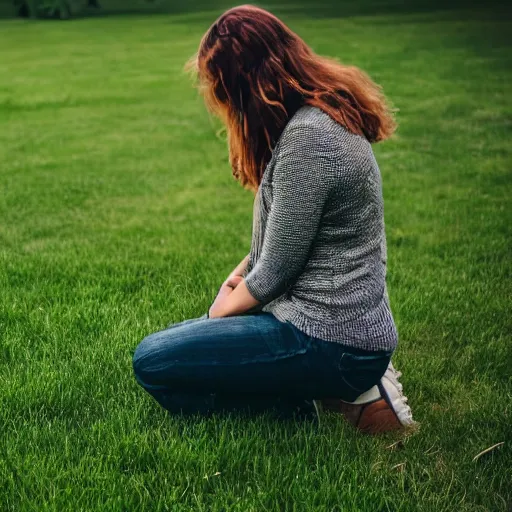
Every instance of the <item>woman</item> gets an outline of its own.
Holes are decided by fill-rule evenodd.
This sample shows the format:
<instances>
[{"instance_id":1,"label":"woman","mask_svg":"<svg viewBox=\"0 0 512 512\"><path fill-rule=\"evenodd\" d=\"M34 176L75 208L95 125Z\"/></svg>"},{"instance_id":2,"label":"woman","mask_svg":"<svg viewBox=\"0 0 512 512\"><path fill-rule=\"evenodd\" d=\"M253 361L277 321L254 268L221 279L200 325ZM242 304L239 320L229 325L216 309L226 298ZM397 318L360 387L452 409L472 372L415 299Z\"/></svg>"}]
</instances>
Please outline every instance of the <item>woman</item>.
<instances>
[{"instance_id":1,"label":"woman","mask_svg":"<svg viewBox=\"0 0 512 512\"><path fill-rule=\"evenodd\" d=\"M411 427L413 420L390 360L397 343L397 335L387 296L385 280L386 255L381 178L370 144L388 138L394 131L395 123L380 89L361 70L316 55L301 39L272 14L251 5L228 10L207 30L194 63L207 105L227 126L230 160L235 178L255 192L251 251L226 279L207 315L173 325L144 339L134 354L134 369L137 380L167 411L189 413L246 408L250 410L308 411L308 406L339 411L353 424L369 432Z\"/></svg>"}]
</instances>

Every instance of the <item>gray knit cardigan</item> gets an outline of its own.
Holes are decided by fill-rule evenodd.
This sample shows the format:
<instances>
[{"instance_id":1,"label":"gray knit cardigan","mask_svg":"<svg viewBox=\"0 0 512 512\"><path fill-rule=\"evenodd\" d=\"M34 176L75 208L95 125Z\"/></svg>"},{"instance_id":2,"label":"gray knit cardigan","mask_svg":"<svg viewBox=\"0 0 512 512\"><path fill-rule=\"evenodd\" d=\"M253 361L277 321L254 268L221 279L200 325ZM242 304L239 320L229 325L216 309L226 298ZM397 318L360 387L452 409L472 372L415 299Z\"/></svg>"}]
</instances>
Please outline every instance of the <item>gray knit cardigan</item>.
<instances>
[{"instance_id":1,"label":"gray knit cardigan","mask_svg":"<svg viewBox=\"0 0 512 512\"><path fill-rule=\"evenodd\" d=\"M381 176L370 144L364 137L351 133L318 108L304 105L289 121L275 147L254 200L253 229L249 263L244 275L248 291L263 304L258 309L271 313L284 322L288 321L310 336L368 350L393 350L397 343L397 334L389 303L386 287L386 247Z\"/></svg>"}]
</instances>

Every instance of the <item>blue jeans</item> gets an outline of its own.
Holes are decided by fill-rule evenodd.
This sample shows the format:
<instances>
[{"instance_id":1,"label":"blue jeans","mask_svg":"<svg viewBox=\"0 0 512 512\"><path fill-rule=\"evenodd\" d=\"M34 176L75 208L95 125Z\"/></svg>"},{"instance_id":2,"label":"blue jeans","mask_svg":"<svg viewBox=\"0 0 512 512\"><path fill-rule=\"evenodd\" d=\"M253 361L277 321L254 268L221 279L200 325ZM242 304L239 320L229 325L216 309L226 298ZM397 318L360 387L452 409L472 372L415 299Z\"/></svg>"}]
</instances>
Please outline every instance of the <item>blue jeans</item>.
<instances>
[{"instance_id":1,"label":"blue jeans","mask_svg":"<svg viewBox=\"0 0 512 512\"><path fill-rule=\"evenodd\" d=\"M281 322L271 313L260 312L253 314L211 319L204 316L175 324L164 330L147 336L138 346L133 357L133 367L137 382L166 409L172 413L199 414L234 410L252 412L275 411L279 417L313 412L312 399L335 398L351 401L377 383L385 372L391 356L389 351L371 352L346 346L341 343L326 341L307 335L288 322Z\"/></svg>"}]
</instances>

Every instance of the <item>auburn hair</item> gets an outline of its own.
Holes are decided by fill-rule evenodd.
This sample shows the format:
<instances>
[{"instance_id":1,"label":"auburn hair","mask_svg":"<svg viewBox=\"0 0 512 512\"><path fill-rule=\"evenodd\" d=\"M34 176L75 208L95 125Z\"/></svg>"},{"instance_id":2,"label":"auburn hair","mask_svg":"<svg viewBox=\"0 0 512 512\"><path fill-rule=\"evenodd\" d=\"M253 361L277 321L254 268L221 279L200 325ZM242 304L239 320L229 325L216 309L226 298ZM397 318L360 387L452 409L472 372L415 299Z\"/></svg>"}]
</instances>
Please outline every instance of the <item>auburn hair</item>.
<instances>
[{"instance_id":1,"label":"auburn hair","mask_svg":"<svg viewBox=\"0 0 512 512\"><path fill-rule=\"evenodd\" d=\"M308 105L318 107L349 131L363 136L372 143L386 139L393 133L396 127L391 110L379 86L357 67L344 65L332 59L316 55L306 43L273 14L251 5L245 5L228 10L217 19L202 38L198 52L188 64L197 72L200 89L208 108L222 119L227 129L230 161L234 176L245 188L257 189L273 150L287 122L301 106Z\"/></svg>"}]
</instances>

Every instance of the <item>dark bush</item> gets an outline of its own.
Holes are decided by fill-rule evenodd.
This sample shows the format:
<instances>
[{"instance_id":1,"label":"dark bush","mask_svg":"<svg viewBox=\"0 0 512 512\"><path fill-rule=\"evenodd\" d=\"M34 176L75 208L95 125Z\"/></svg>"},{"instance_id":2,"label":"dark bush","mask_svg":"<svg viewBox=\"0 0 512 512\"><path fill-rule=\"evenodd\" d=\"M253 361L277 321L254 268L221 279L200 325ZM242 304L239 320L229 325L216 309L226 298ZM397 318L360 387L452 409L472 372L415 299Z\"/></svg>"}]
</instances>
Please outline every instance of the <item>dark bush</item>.
<instances>
[{"instance_id":1,"label":"dark bush","mask_svg":"<svg viewBox=\"0 0 512 512\"><path fill-rule=\"evenodd\" d=\"M100 7L98 0L14 0L14 4L17 15L21 17L42 18L68 19L86 7Z\"/></svg>"}]
</instances>

